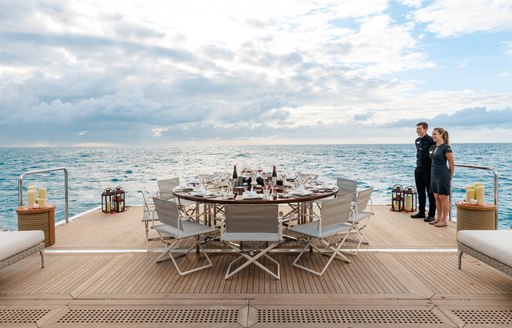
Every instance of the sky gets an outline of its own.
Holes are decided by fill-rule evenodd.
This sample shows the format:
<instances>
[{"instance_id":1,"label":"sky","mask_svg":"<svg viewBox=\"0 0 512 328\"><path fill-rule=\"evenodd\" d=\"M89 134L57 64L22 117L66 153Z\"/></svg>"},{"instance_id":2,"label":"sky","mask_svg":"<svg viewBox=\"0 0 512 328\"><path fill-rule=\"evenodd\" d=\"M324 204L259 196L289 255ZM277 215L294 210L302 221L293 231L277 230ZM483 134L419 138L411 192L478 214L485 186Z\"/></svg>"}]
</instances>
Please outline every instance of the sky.
<instances>
[{"instance_id":1,"label":"sky","mask_svg":"<svg viewBox=\"0 0 512 328\"><path fill-rule=\"evenodd\" d=\"M244 144L329 144L412 143L416 137L415 124L426 120L431 128L442 127L449 131L452 143L491 142L512 142L512 0L336 0L271 0L172 0L60 0L22 1L0 0L0 147L79 146L158 146Z\"/></svg>"}]
</instances>

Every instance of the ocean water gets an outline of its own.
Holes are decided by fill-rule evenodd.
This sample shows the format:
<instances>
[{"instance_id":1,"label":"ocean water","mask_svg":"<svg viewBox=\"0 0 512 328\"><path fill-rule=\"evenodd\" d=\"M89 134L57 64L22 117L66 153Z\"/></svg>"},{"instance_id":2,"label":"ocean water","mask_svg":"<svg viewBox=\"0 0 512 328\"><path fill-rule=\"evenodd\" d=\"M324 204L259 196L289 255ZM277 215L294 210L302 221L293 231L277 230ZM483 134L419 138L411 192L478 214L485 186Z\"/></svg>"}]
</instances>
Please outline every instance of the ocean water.
<instances>
[{"instance_id":1,"label":"ocean water","mask_svg":"<svg viewBox=\"0 0 512 328\"><path fill-rule=\"evenodd\" d=\"M392 185L414 186L415 148L413 142L402 145L283 145L251 146L139 148L0 148L0 229L17 230L17 217L14 209L18 206L18 180L20 175L28 171L65 166L69 172L69 205L70 217L100 205L102 191L108 187L122 186L126 191L127 205L139 205L143 202L137 191L144 187L150 191L157 191L156 179L175 177L190 177L213 172L225 172L230 175L235 164L240 169L246 167L270 171L273 165L277 166L278 173L316 173L325 179L334 181L339 176L356 179L360 188L371 186L375 188L373 199L375 204L390 204ZM499 173L499 226L507 229L512 226L512 144L452 144L456 163L494 167ZM28 186L34 184L48 189L48 202L57 204L56 220L64 220L64 175L62 171L49 173L29 175L23 181L25 202ZM453 183L453 202L464 198L465 185L482 180L486 186L486 202L492 202L493 176L488 171L457 168Z\"/></svg>"}]
</instances>

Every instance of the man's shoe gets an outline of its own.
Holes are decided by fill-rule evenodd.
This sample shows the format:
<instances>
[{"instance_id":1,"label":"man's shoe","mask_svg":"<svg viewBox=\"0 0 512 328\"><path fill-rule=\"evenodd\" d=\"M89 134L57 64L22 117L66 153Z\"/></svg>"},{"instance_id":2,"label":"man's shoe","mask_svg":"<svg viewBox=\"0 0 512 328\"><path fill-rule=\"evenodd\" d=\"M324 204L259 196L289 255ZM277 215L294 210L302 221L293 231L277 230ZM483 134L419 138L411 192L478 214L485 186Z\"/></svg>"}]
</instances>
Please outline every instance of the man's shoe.
<instances>
[{"instance_id":1,"label":"man's shoe","mask_svg":"<svg viewBox=\"0 0 512 328\"><path fill-rule=\"evenodd\" d=\"M435 218L431 216L427 216L424 220L424 222L431 222L435 220Z\"/></svg>"},{"instance_id":2,"label":"man's shoe","mask_svg":"<svg viewBox=\"0 0 512 328\"><path fill-rule=\"evenodd\" d=\"M426 217L424 213L419 213L411 215L411 218L417 219L421 218L425 218Z\"/></svg>"}]
</instances>

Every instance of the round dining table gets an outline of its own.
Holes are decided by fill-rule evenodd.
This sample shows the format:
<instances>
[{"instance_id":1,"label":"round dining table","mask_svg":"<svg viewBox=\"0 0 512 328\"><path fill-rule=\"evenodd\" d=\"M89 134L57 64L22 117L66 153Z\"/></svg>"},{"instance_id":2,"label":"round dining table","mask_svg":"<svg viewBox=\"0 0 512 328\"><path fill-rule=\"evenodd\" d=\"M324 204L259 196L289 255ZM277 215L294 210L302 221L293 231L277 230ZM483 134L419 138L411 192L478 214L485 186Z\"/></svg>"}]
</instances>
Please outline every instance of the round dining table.
<instances>
[{"instance_id":1,"label":"round dining table","mask_svg":"<svg viewBox=\"0 0 512 328\"><path fill-rule=\"evenodd\" d=\"M196 203L196 210L202 203L204 206L203 214L206 222L212 223L211 219L216 217L220 205L235 204L286 204L290 205L291 211L282 215L284 219L287 216L296 215L300 223L304 223L313 216L313 202L319 200L331 197L336 195L338 191L338 187L334 185L328 188L324 188L317 186L306 189L306 193L299 194L291 186L281 186L279 191L265 200L262 194L257 194L259 198L253 197L244 198L244 194L230 194L226 196L222 191L224 187L211 187L208 194L202 194L192 188L183 188L177 187L173 189L173 194L178 201L184 200Z\"/></svg>"},{"instance_id":2,"label":"round dining table","mask_svg":"<svg viewBox=\"0 0 512 328\"><path fill-rule=\"evenodd\" d=\"M338 186L334 186L331 188L315 188L305 189L310 193L302 194L296 194L291 188L283 187L282 192L277 191L276 196L270 195L270 199L258 198L254 197L244 198L243 194L232 194L225 198L220 188L212 188L209 190L212 194L201 194L191 188L180 189L180 187L173 188L173 194L176 198L183 199L200 203L232 204L282 204L308 202L330 197L336 195L338 191Z\"/></svg>"}]
</instances>

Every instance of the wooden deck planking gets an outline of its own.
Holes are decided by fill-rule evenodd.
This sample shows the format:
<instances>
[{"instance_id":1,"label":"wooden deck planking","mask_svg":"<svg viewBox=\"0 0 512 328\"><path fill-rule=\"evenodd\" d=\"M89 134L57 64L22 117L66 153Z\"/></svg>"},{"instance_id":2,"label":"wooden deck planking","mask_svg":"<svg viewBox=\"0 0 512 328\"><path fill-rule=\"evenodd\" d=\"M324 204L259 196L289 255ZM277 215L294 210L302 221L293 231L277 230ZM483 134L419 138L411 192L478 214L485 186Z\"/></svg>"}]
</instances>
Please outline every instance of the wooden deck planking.
<instances>
[{"instance_id":1,"label":"wooden deck planking","mask_svg":"<svg viewBox=\"0 0 512 328\"><path fill-rule=\"evenodd\" d=\"M65 309L78 308L104 309L109 307L127 309L139 306L146 309L157 308L167 308L166 303L186 309L190 309L189 301L196 306L203 303L207 306L221 307L233 300L245 300L258 309L266 308L321 309L334 306L333 309L355 309L429 309L434 312L439 311L438 317L449 318L454 316L452 309L510 309L512 302L512 278L501 273L471 258L466 259L462 272L456 268L456 253L365 253L351 258L351 264L336 260L321 278L290 266L294 256L290 254L273 254L283 267L282 280L275 280L253 266L228 280L223 279L224 271L228 262L233 259L233 255L213 255L214 267L181 278L168 261L158 264L154 262L158 254L151 253L89 255L84 254L48 254L48 268L39 269L36 255L0 271L0 310L8 300L10 307L16 307L12 302L21 299L31 300L42 299L37 305L55 306L47 300L59 300L67 302L57 315L55 309L52 315L58 317L66 313ZM323 326L320 324L293 324L297 327ZM455 315L459 327L468 326ZM64 327L65 325L44 325L40 323L40 327ZM440 281L432 280L431 274L443 277ZM55 324L55 320L46 319L48 323ZM16 306L28 308L28 303ZM103 300L111 300L102 305Z\"/></svg>"},{"instance_id":2,"label":"wooden deck planking","mask_svg":"<svg viewBox=\"0 0 512 328\"><path fill-rule=\"evenodd\" d=\"M153 249L161 247L161 243L157 241L145 241L144 224L140 221L142 214L142 207L129 207L128 212L112 214L105 214L98 210L91 213L82 218L67 224L56 226L56 244L49 249ZM365 239L369 241L369 246L362 245L361 248L456 248L455 237L456 229L454 223L442 229L429 225L418 219L411 219L409 214L390 211L388 206L374 206L375 216L372 218L365 234ZM150 237L158 237L154 231L150 231ZM348 243L352 247L355 243ZM289 243L290 248L294 243Z\"/></svg>"},{"instance_id":3,"label":"wooden deck planking","mask_svg":"<svg viewBox=\"0 0 512 328\"><path fill-rule=\"evenodd\" d=\"M106 270L96 274L96 278L77 298L99 295L109 298L143 295L159 298L169 295L192 294L227 294L246 295L291 294L402 295L415 295L414 282L408 282L399 275L389 270L389 263L380 259L384 255L403 264L409 275L415 276L435 294L512 294L511 279L489 268L467 261L468 272L459 272L455 267L456 254L428 254L414 255L363 254L353 257L350 265L340 261L334 262L324 276L319 277L291 266L293 256L285 254L273 255L285 269L281 280L275 280L255 266L251 266L229 280L223 279L226 262L232 256L220 255L214 256L214 266L210 269L180 277L170 262L154 264L155 254L136 254L88 256L48 255L53 270L34 270L20 278L9 275L2 275L3 281L0 294L54 294L70 293L78 287L77 278L91 275L107 262L110 267ZM418 263L428 263L434 256L440 256L454 267L435 273L446 277L441 285L432 281L430 276L415 269ZM489 284L475 284L475 279L482 275L486 278L493 279ZM78 268L70 263L76 261L78 257L82 257ZM461 284L472 287L455 288ZM112 261L113 256L118 261Z\"/></svg>"},{"instance_id":4,"label":"wooden deck planking","mask_svg":"<svg viewBox=\"0 0 512 328\"><path fill-rule=\"evenodd\" d=\"M497 295L501 294L508 295L512 295L512 285L510 277L468 256L464 257L462 270L458 270L453 262L453 254L425 254L421 255L409 254L396 255L396 258L406 266L408 270L421 277L425 284L437 294L488 294ZM456 279L442 279L446 277L456 277Z\"/></svg>"},{"instance_id":5,"label":"wooden deck planking","mask_svg":"<svg viewBox=\"0 0 512 328\"><path fill-rule=\"evenodd\" d=\"M256 327L271 326L275 324L256 323L254 315L258 309L272 308L337 309L427 309L444 320L442 325L420 325L425 327L444 326L472 327L453 313L453 309L466 309L477 311L484 309L512 309L512 278L468 256L464 256L462 270L457 269L457 254L453 252L375 252L371 251L347 256L351 263L335 260L321 278L292 266L296 254L278 253L270 254L281 264L281 279L277 281L252 264L229 280L224 279L225 270L236 255L210 253L214 267L182 277L178 275L171 261L154 263L160 252L96 253L46 253L46 268L41 269L38 254L0 270L0 311L4 308L47 308L52 310L38 321L37 327L67 327L56 320L72 309L137 308L145 309L166 308L240 308L239 317ZM112 215L95 212L67 225L57 226L57 244L49 249L71 250L76 249L105 250L154 250L161 247L158 241L146 243L140 208L134 207L125 213ZM386 206L374 206L375 214L365 235L372 249L387 248L456 248L454 224L442 229L409 218L409 214L391 212ZM305 253L303 261L319 270L328 257ZM196 265L197 255L193 252L179 263L186 269ZM322 327L326 324L289 324L294 327ZM136 327L154 327L154 325L137 323ZM361 327L366 325L350 323L350 327ZM296 247L295 243L287 243L287 247ZM231 326L227 325L208 324L208 326ZM86 327L103 326L92 324Z\"/></svg>"}]
</instances>

